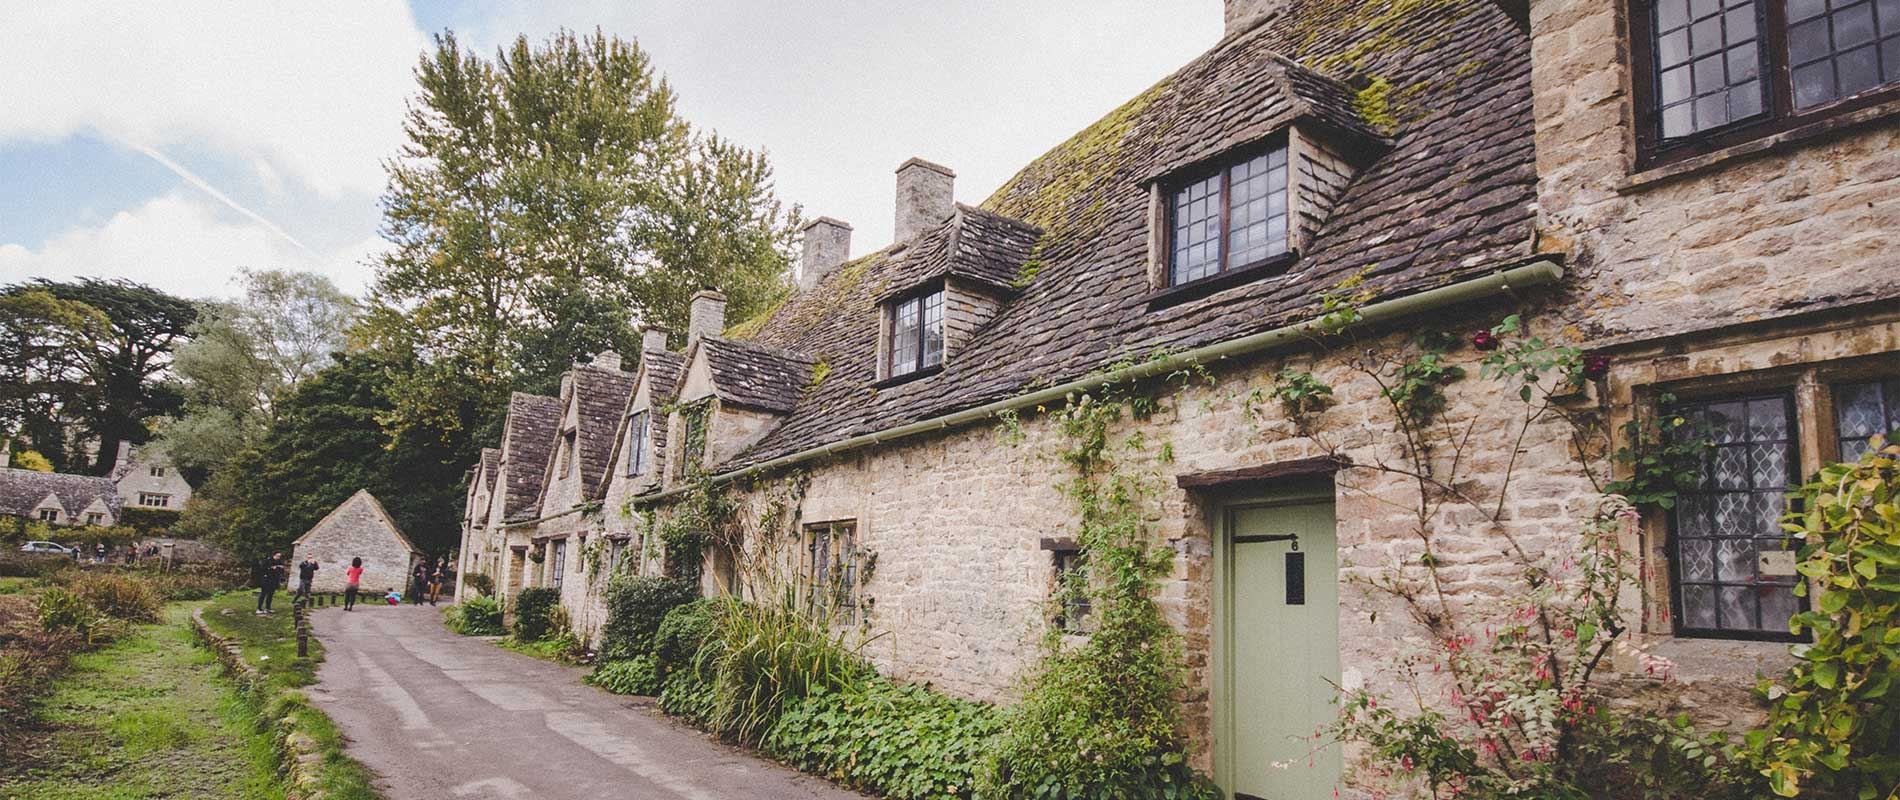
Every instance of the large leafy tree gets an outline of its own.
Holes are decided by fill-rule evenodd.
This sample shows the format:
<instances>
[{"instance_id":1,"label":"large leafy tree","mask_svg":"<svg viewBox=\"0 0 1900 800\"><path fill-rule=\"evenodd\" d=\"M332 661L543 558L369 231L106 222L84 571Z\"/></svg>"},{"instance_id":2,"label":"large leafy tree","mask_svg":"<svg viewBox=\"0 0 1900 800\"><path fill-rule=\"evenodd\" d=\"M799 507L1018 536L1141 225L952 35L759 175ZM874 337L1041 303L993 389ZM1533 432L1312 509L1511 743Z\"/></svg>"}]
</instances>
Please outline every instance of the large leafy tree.
<instances>
[{"instance_id":1,"label":"large leafy tree","mask_svg":"<svg viewBox=\"0 0 1900 800\"><path fill-rule=\"evenodd\" d=\"M204 304L200 318L190 329L191 340L176 350L174 368L186 400L184 415L162 426L162 443L174 461L187 468L214 469L255 440L273 420L279 396L330 362L330 354L346 348L346 331L356 316L356 302L321 274L264 270L241 272L242 296L236 302Z\"/></svg>"},{"instance_id":2,"label":"large leafy tree","mask_svg":"<svg viewBox=\"0 0 1900 800\"><path fill-rule=\"evenodd\" d=\"M433 429L452 439L488 426L512 388L544 389L573 361L604 349L637 350L636 324L682 327L691 291L711 286L726 291L738 318L782 297L797 211L778 202L765 156L694 131L677 113L674 94L637 44L596 33L588 37L564 32L536 46L522 36L489 59L468 50L451 34L443 34L416 70L420 92L405 121L409 141L391 166L384 235L396 245L381 261L362 335L367 343L395 358L415 361L416 370L392 377L392 427ZM480 400L476 419L456 412L471 395Z\"/></svg>"},{"instance_id":3,"label":"large leafy tree","mask_svg":"<svg viewBox=\"0 0 1900 800\"><path fill-rule=\"evenodd\" d=\"M131 281L86 278L68 282L36 280L0 289L0 427L15 431L62 471L107 472L115 459L117 441L146 442L150 437L149 420L176 412L184 401L167 374L174 351L198 315L193 303ZM90 462L74 445L82 439L102 444Z\"/></svg>"},{"instance_id":4,"label":"large leafy tree","mask_svg":"<svg viewBox=\"0 0 1900 800\"><path fill-rule=\"evenodd\" d=\"M378 420L391 410L390 376L404 373L412 364L371 354L336 354L332 365L304 380L278 399L274 418L256 444L237 454L194 497L178 527L182 533L213 538L247 561L283 548L359 489L368 489L380 499L407 535L426 551L448 552L459 538L459 518L453 511L461 498L460 479L473 455L419 429L392 435Z\"/></svg>"}]
</instances>

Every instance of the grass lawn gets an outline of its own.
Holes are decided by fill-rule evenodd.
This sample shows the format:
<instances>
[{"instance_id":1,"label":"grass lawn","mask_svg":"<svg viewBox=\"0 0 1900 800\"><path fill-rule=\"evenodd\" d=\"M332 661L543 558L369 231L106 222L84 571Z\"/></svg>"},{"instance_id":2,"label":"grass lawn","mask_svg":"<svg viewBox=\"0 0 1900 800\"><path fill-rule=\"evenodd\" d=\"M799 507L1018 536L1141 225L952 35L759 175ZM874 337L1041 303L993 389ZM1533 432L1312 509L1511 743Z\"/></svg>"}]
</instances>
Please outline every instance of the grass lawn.
<instances>
[{"instance_id":1,"label":"grass lawn","mask_svg":"<svg viewBox=\"0 0 1900 800\"><path fill-rule=\"evenodd\" d=\"M313 636L309 643L310 658L301 661L297 658L291 599L281 593L274 604L276 613L268 616L255 616L255 592L241 591L215 598L204 606L203 618L213 631L243 642L245 661L258 669L280 688L297 688L314 683L316 667L322 658L322 644Z\"/></svg>"},{"instance_id":2,"label":"grass lawn","mask_svg":"<svg viewBox=\"0 0 1900 800\"><path fill-rule=\"evenodd\" d=\"M221 668L206 650L196 645L188 621L192 603L174 603L167 607L164 624L144 626L103 649L75 657L72 667L40 705L40 718L48 732L38 737L24 774L0 779L19 800L111 800L160 797L259 800L284 797L277 783L275 753L267 735L259 731L257 712L222 675Z\"/></svg>"},{"instance_id":3,"label":"grass lawn","mask_svg":"<svg viewBox=\"0 0 1900 800\"><path fill-rule=\"evenodd\" d=\"M22 592L33 583L34 579L21 577L0 577L0 594L10 594Z\"/></svg>"}]
</instances>

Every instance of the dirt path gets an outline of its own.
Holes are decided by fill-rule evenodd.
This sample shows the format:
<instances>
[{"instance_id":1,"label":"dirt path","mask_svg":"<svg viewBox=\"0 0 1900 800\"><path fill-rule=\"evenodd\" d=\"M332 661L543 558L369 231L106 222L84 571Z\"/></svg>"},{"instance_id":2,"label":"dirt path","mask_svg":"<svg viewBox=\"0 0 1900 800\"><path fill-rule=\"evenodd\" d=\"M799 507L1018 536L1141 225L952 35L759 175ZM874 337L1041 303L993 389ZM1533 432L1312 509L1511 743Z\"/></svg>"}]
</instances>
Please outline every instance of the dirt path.
<instances>
[{"instance_id":1,"label":"dirt path","mask_svg":"<svg viewBox=\"0 0 1900 800\"><path fill-rule=\"evenodd\" d=\"M607 797L722 800L862 797L715 741L628 698L612 695L580 683L582 671L511 653L482 640L450 634L440 623L440 608L402 607L351 613L325 608L314 613L315 630L328 649L311 697L349 737L348 753L380 776L382 788L390 798L530 798L557 800Z\"/></svg>"}]
</instances>

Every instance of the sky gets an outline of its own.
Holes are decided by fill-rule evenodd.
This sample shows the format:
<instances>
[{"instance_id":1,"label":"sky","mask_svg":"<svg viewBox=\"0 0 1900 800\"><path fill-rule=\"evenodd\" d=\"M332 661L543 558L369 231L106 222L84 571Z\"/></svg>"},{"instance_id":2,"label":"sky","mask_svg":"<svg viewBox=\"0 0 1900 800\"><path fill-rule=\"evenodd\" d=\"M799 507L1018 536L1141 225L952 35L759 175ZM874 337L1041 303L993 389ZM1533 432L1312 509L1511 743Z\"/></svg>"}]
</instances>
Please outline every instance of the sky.
<instances>
[{"instance_id":1,"label":"sky","mask_svg":"<svg viewBox=\"0 0 1900 800\"><path fill-rule=\"evenodd\" d=\"M536 43L563 27L635 39L678 92L681 112L693 125L770 154L782 199L853 224L853 255L883 247L892 237L894 168L915 155L953 168L959 201L978 203L1022 166L1212 46L1222 31L1220 0L829 0L590 0L566 3L343 0L321 3L202 3L0 2L0 286L34 278L123 277L191 298L232 296L240 268L319 271L359 295L370 285L378 251L383 164L402 144L401 117L414 89L413 68L436 34L448 29L487 52L523 34Z\"/></svg>"}]
</instances>

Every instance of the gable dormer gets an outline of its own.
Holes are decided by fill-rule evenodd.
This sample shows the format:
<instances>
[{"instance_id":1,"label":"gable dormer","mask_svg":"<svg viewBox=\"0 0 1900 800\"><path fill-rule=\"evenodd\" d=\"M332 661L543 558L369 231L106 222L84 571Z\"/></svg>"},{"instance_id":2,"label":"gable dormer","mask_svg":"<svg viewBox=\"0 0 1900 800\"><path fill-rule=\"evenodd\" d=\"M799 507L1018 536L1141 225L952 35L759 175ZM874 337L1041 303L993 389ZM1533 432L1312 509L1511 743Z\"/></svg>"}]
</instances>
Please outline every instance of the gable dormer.
<instances>
[{"instance_id":1,"label":"gable dormer","mask_svg":"<svg viewBox=\"0 0 1900 800\"><path fill-rule=\"evenodd\" d=\"M1358 173L1392 145L1381 127L1390 121L1365 117L1377 113L1378 91L1359 93L1338 81L1277 56L1264 63L1261 79L1246 85L1248 112L1208 138L1191 137L1167 153L1145 182L1149 192L1149 283L1154 292L1151 304L1191 299L1241 282L1288 273L1326 225L1335 206ZM1209 89L1219 97L1190 94L1174 99L1184 106L1234 102L1227 89Z\"/></svg>"},{"instance_id":2,"label":"gable dormer","mask_svg":"<svg viewBox=\"0 0 1900 800\"><path fill-rule=\"evenodd\" d=\"M952 173L946 168L913 158L898 169L897 214L900 236L892 255L899 261L888 290L878 301L877 377L881 383L896 383L934 374L995 317L1019 289L1041 231L1027 223L954 202Z\"/></svg>"},{"instance_id":3,"label":"gable dormer","mask_svg":"<svg viewBox=\"0 0 1900 800\"><path fill-rule=\"evenodd\" d=\"M501 520L511 521L531 517L538 512L546 475L563 412L562 398L517 393L511 395L508 415L505 421L500 461L497 468L497 504Z\"/></svg>"},{"instance_id":4,"label":"gable dormer","mask_svg":"<svg viewBox=\"0 0 1900 800\"><path fill-rule=\"evenodd\" d=\"M645 333L640 362L636 370L632 395L618 432L608 493L610 499L650 491L660 484L664 469L667 438L667 410L673 403L684 362L681 355L667 350L667 333L651 328Z\"/></svg>"},{"instance_id":5,"label":"gable dormer","mask_svg":"<svg viewBox=\"0 0 1900 800\"><path fill-rule=\"evenodd\" d=\"M791 413L808 388L821 376L815 360L794 352L712 335L695 338L687 351L677 399L668 418L668 481L684 480L729 461L778 427Z\"/></svg>"},{"instance_id":6,"label":"gable dormer","mask_svg":"<svg viewBox=\"0 0 1900 800\"><path fill-rule=\"evenodd\" d=\"M620 370L619 355L610 352L597 355L591 363L578 364L563 377L561 399L563 411L557 428L553 454L548 466L541 513L553 513L601 500L607 487L616 436L632 393L635 375Z\"/></svg>"}]
</instances>

